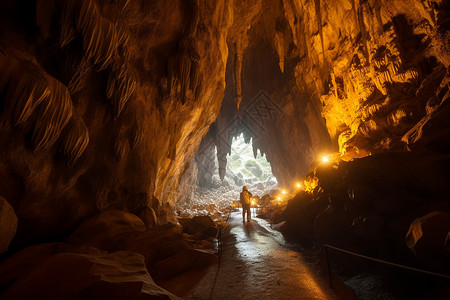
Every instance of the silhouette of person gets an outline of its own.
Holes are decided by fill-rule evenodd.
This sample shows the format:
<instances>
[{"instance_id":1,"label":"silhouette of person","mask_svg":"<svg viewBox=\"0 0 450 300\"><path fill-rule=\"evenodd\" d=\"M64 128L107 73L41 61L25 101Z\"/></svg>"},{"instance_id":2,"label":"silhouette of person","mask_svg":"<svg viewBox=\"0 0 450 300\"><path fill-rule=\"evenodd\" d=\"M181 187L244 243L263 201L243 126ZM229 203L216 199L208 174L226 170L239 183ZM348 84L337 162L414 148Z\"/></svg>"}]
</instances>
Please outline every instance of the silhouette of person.
<instances>
[{"instance_id":1,"label":"silhouette of person","mask_svg":"<svg viewBox=\"0 0 450 300\"><path fill-rule=\"evenodd\" d=\"M243 222L245 222L245 215L247 212L247 221L250 222L251 222L251 211L250 206L251 208L251 202L252 194L248 191L248 187L247 186L243 186L243 190L240 194L240 202L242 206L243 211Z\"/></svg>"}]
</instances>

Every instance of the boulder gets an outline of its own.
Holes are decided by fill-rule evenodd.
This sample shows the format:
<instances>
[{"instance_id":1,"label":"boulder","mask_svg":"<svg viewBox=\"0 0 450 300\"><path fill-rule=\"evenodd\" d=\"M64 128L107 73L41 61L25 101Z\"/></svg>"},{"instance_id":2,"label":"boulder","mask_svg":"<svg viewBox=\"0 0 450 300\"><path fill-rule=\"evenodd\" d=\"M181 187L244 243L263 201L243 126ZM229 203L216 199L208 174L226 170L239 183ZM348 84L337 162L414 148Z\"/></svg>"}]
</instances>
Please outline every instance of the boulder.
<instances>
[{"instance_id":1,"label":"boulder","mask_svg":"<svg viewBox=\"0 0 450 300\"><path fill-rule=\"evenodd\" d=\"M282 216L283 213L285 209L284 207L278 207L273 210L272 210L270 215L271 221L272 224L276 224L280 223L284 221L284 219Z\"/></svg>"},{"instance_id":2,"label":"boulder","mask_svg":"<svg viewBox=\"0 0 450 300\"><path fill-rule=\"evenodd\" d=\"M136 252L144 256L146 260L147 267L151 269L156 261L163 259L173 254L177 251L190 248L189 243L183 239L181 226L172 224L167 224L145 232L140 233L129 240L125 249Z\"/></svg>"},{"instance_id":3,"label":"boulder","mask_svg":"<svg viewBox=\"0 0 450 300\"><path fill-rule=\"evenodd\" d=\"M416 256L422 260L433 263L437 265L441 265L444 263L450 264L450 252L446 247L447 238L450 232L450 214L442 211L434 211L416 219L412 222L406 235L406 244Z\"/></svg>"},{"instance_id":4,"label":"boulder","mask_svg":"<svg viewBox=\"0 0 450 300\"><path fill-rule=\"evenodd\" d=\"M70 246L63 243L47 243L45 244L40 244L31 246L26 248L0 263L0 287L4 287L10 285L32 271L57 253L67 250Z\"/></svg>"},{"instance_id":5,"label":"boulder","mask_svg":"<svg viewBox=\"0 0 450 300\"><path fill-rule=\"evenodd\" d=\"M147 230L147 229L144 223L140 218L133 214L117 210L107 210L84 221L67 240L68 243L72 245L89 245L96 248L110 252L126 249L129 240L138 234Z\"/></svg>"},{"instance_id":6,"label":"boulder","mask_svg":"<svg viewBox=\"0 0 450 300\"><path fill-rule=\"evenodd\" d=\"M288 226L292 228L300 237L306 237L312 235L313 231L313 227L314 221L316 217L321 211L325 210L329 202L329 201L325 195L317 199L313 199L312 195L304 191L300 191L294 198L288 201L288 204L281 216L286 221Z\"/></svg>"},{"instance_id":7,"label":"boulder","mask_svg":"<svg viewBox=\"0 0 450 300\"><path fill-rule=\"evenodd\" d=\"M194 269L200 269L210 265L215 262L216 257L214 252L209 251L205 250L191 249L187 249L167 258L163 260L158 262L155 266L154 273L152 273L157 280L164 280L170 278L187 271Z\"/></svg>"},{"instance_id":8,"label":"boulder","mask_svg":"<svg viewBox=\"0 0 450 300\"><path fill-rule=\"evenodd\" d=\"M0 253L6 252L8 249L8 247L14 237L16 233L18 220L13 208L11 206L1 195L0 198Z\"/></svg>"},{"instance_id":9,"label":"boulder","mask_svg":"<svg viewBox=\"0 0 450 300\"><path fill-rule=\"evenodd\" d=\"M217 230L216 226L213 220L208 216L196 216L191 219L189 218L179 218L179 221L182 227L184 232L194 236L195 239L203 239L212 238L216 236Z\"/></svg>"},{"instance_id":10,"label":"boulder","mask_svg":"<svg viewBox=\"0 0 450 300\"><path fill-rule=\"evenodd\" d=\"M156 285L146 269L143 256L133 252L125 251L110 253L58 253L46 259L41 263L32 267L9 286L0 297L0 299L43 299L180 299ZM41 252L48 253L49 247L44 252L42 247Z\"/></svg>"}]
</instances>

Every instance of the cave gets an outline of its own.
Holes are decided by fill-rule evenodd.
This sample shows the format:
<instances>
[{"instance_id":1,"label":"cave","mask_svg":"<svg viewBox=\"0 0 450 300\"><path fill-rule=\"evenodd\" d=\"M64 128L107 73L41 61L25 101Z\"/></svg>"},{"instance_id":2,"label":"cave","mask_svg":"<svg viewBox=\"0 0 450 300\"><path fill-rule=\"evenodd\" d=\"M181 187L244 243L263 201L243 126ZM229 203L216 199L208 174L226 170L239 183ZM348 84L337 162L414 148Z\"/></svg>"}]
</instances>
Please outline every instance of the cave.
<instances>
[{"instance_id":1,"label":"cave","mask_svg":"<svg viewBox=\"0 0 450 300\"><path fill-rule=\"evenodd\" d=\"M0 237L0 299L450 299L450 112L448 99L450 95L450 2L443 0L252 0L244 1L158 0L0 0Z\"/></svg>"}]
</instances>

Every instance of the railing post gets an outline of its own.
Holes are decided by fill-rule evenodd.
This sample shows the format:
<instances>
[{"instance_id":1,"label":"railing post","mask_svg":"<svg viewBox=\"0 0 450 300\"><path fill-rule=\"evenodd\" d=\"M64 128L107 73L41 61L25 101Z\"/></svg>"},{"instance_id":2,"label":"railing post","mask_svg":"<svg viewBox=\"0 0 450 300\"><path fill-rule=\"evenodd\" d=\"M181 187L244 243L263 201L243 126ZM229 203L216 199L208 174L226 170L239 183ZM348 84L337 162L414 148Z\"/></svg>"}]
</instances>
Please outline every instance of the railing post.
<instances>
[{"instance_id":1,"label":"railing post","mask_svg":"<svg viewBox=\"0 0 450 300\"><path fill-rule=\"evenodd\" d=\"M328 250L325 244L324 246L325 254L327 266L329 281L330 287L333 288L332 282L332 278L330 265L329 261Z\"/></svg>"}]
</instances>

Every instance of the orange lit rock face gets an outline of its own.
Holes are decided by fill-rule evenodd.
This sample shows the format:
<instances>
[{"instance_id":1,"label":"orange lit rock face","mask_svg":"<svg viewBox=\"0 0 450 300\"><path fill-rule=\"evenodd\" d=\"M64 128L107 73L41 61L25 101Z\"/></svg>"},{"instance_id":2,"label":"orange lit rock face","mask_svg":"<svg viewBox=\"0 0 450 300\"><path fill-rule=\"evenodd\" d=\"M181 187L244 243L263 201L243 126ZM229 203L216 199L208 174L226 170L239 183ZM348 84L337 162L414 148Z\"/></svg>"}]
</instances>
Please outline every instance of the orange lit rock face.
<instances>
[{"instance_id":1,"label":"orange lit rock face","mask_svg":"<svg viewBox=\"0 0 450 300\"><path fill-rule=\"evenodd\" d=\"M448 48L448 25L445 20L446 6L439 1L431 3L419 1L298 1L286 0L279 3L262 2L261 9L262 13L256 17L241 39L245 41L241 65L228 63L225 96L221 111L211 133L217 143L220 169L224 171L226 167L225 155L230 152L231 137L241 132L252 138L253 146L266 155L280 184L288 186L306 174L310 165L324 152L339 151L345 160L391 150L404 152L408 148L428 147L412 145L417 142L425 123L427 128L438 122L439 112L428 115L447 98L441 86L448 88L444 78L449 63ZM246 118L246 108L257 96L260 91L265 91L280 110L279 115L265 124L262 131L258 131L260 124ZM238 111L234 99L238 94L242 96ZM241 69L239 78L235 76L236 68ZM412 129L420 120L421 124ZM236 80L241 81L236 87Z\"/></svg>"},{"instance_id":2,"label":"orange lit rock face","mask_svg":"<svg viewBox=\"0 0 450 300\"><path fill-rule=\"evenodd\" d=\"M437 83L441 81L448 63L448 36L442 15L446 8L435 3L429 4L418 1L386 1L378 3L354 1L321 1L319 5L306 1L296 5L291 4L290 18L299 14L308 16L311 20L302 27L290 20L291 29L302 30L307 34L306 43L308 62L304 61L298 64L309 71L301 74L321 95L320 100L323 106L322 114L326 121L328 131L333 139L338 142L341 154L347 153L345 159L388 150L402 150L406 146L399 141L405 133L425 115L425 105L437 88L420 85L430 77ZM430 94L424 95L422 90L427 90ZM313 78L303 75L310 73ZM316 85L322 81L323 87Z\"/></svg>"}]
</instances>

